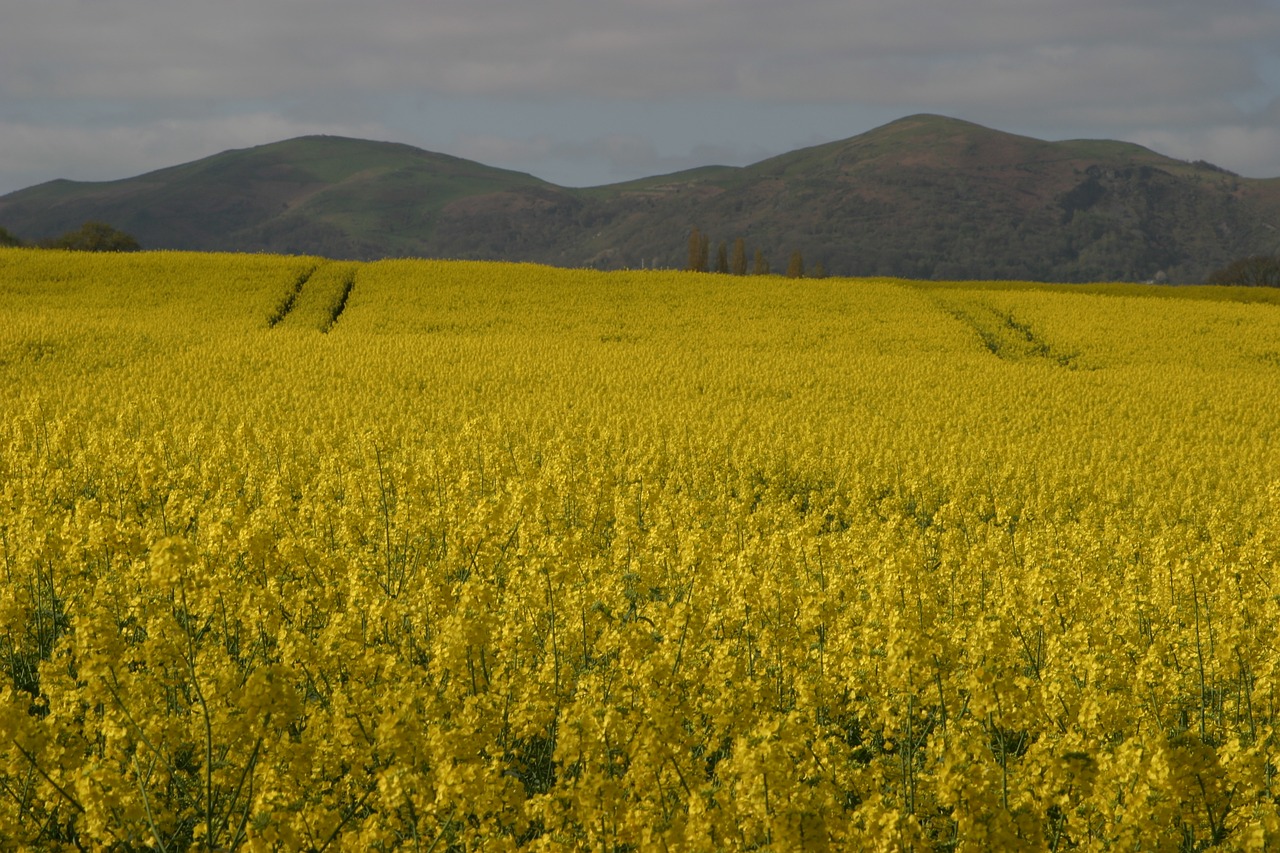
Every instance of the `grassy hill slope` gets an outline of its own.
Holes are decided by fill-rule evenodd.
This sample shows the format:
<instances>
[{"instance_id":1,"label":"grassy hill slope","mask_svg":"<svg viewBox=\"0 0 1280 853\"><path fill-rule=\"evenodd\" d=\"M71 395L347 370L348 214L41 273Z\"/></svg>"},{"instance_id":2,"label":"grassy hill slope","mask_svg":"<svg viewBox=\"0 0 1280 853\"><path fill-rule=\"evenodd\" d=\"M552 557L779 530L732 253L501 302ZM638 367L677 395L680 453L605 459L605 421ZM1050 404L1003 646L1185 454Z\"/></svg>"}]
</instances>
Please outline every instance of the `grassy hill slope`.
<instances>
[{"instance_id":1,"label":"grassy hill slope","mask_svg":"<svg viewBox=\"0 0 1280 853\"><path fill-rule=\"evenodd\" d=\"M26 237L41 238L74 227L87 218L103 219L133 234L147 247L246 251L317 252L340 257L370 257L427 253L440 210L456 199L497 192L557 194L558 188L530 176L399 144L320 136L311 136L222 154L124 180L99 183L53 181L0 198L0 215Z\"/></svg>"}]
</instances>

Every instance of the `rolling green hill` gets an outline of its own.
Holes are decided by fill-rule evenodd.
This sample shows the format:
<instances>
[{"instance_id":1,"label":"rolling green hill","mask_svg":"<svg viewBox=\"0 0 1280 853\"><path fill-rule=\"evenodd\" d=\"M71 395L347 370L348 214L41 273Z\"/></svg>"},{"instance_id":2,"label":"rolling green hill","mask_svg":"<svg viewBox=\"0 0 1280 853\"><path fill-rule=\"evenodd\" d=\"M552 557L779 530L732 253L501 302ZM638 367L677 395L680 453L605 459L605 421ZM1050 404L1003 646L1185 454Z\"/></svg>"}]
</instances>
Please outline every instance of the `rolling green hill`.
<instances>
[{"instance_id":1,"label":"rolling green hill","mask_svg":"<svg viewBox=\"0 0 1280 853\"><path fill-rule=\"evenodd\" d=\"M530 176L399 144L314 136L224 153L124 180L99 183L53 181L0 198L0 217L17 233L32 239L51 236L91 218L104 220L135 235L145 247L253 251L310 252L341 257L371 257L419 254L427 250L441 210L455 200L504 191L557 195L558 188Z\"/></svg>"},{"instance_id":2,"label":"rolling green hill","mask_svg":"<svg viewBox=\"0 0 1280 853\"><path fill-rule=\"evenodd\" d=\"M569 266L682 266L689 229L695 225L718 241L742 237L780 269L793 249L835 274L936 278L1196 281L1233 258L1280 249L1280 180L1245 179L1206 163L1184 163L1129 143L1101 140L1046 142L935 115L907 117L850 139L798 150L745 167L712 166L589 189L563 188L529 176L403 145L330 137L306 137L222 154L121 181L94 183L54 181L0 197L0 226L27 239L43 239L98 218L134 234L145 247L312 253L341 258L420 256L533 261Z\"/></svg>"}]
</instances>

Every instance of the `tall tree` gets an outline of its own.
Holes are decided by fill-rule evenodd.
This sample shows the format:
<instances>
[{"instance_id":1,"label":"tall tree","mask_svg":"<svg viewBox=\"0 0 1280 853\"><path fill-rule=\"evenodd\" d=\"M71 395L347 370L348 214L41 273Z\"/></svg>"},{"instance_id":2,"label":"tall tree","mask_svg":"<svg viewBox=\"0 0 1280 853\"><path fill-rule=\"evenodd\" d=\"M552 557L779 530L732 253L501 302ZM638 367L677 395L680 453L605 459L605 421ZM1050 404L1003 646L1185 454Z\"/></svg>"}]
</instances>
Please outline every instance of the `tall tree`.
<instances>
[{"instance_id":1,"label":"tall tree","mask_svg":"<svg viewBox=\"0 0 1280 853\"><path fill-rule=\"evenodd\" d=\"M703 250L704 240L700 230L695 226L690 233L688 241L688 259L687 270L699 272L707 270Z\"/></svg>"},{"instance_id":2,"label":"tall tree","mask_svg":"<svg viewBox=\"0 0 1280 853\"><path fill-rule=\"evenodd\" d=\"M741 276L747 274L747 258L745 242L743 238L739 237L733 243L732 255L730 265L730 270L732 274Z\"/></svg>"},{"instance_id":3,"label":"tall tree","mask_svg":"<svg viewBox=\"0 0 1280 853\"><path fill-rule=\"evenodd\" d=\"M791 254L786 274L790 278L800 278L804 277L804 263L802 254L798 249Z\"/></svg>"},{"instance_id":4,"label":"tall tree","mask_svg":"<svg viewBox=\"0 0 1280 853\"><path fill-rule=\"evenodd\" d=\"M757 248L754 255L752 270L752 275L769 275L771 271L769 264L762 250Z\"/></svg>"},{"instance_id":5,"label":"tall tree","mask_svg":"<svg viewBox=\"0 0 1280 853\"><path fill-rule=\"evenodd\" d=\"M729 271L728 248L725 242L721 241L718 245L717 251L716 272L718 273L727 274Z\"/></svg>"}]
</instances>

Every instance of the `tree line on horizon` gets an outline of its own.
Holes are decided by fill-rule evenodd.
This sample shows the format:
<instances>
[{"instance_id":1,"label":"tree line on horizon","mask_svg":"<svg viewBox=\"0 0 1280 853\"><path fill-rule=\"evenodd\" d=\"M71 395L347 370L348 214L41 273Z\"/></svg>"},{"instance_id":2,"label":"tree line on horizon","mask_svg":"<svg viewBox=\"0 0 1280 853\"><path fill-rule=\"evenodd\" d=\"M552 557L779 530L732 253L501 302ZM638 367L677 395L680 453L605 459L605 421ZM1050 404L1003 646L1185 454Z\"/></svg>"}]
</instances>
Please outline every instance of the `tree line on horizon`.
<instances>
[{"instance_id":1,"label":"tree line on horizon","mask_svg":"<svg viewBox=\"0 0 1280 853\"><path fill-rule=\"evenodd\" d=\"M731 243L721 240L717 245L714 265L711 259L711 237L696 226L691 231L688 240L688 259L685 269L689 271L737 275L773 275L773 270L762 249L757 247L749 254L745 238L737 237ZM0 247L29 247L100 252L123 252L138 251L142 248L133 236L104 222L91 220L57 237L31 243L0 227ZM1204 281L1210 285L1280 287L1280 253L1270 255L1255 255L1237 259L1210 274ZM820 260L807 269L802 253L797 249L790 254L784 275L789 278L824 278L828 274Z\"/></svg>"},{"instance_id":2,"label":"tree line on horizon","mask_svg":"<svg viewBox=\"0 0 1280 853\"><path fill-rule=\"evenodd\" d=\"M748 264L748 251L744 238L738 237L730 244L723 240L718 243L714 265L711 261L711 237L696 226L691 231L688 240L688 259L685 270L696 272L710 272L740 276L774 274L761 248L754 249L753 260ZM1272 255L1255 255L1237 259L1211 273L1205 280L1205 284L1224 286L1280 287L1280 253ZM816 262L807 274L802 252L795 250L790 255L785 275L789 278L824 278L827 274L821 262Z\"/></svg>"},{"instance_id":3,"label":"tree line on horizon","mask_svg":"<svg viewBox=\"0 0 1280 853\"><path fill-rule=\"evenodd\" d=\"M1239 259L1212 273L1206 280L1205 284L1216 285L1255 286L1280 287L1280 254L1275 255L1257 255Z\"/></svg>"},{"instance_id":4,"label":"tree line on horizon","mask_svg":"<svg viewBox=\"0 0 1280 853\"><path fill-rule=\"evenodd\" d=\"M65 233L59 236L34 243L28 243L0 226L0 247L28 247L82 251L109 252L123 252L138 251L142 248L134 237L104 222L93 220L84 222L81 227Z\"/></svg>"},{"instance_id":5,"label":"tree line on horizon","mask_svg":"<svg viewBox=\"0 0 1280 853\"><path fill-rule=\"evenodd\" d=\"M773 275L769 262L761 249L755 248L749 264L747 246L744 238L738 237L730 244L723 240L718 243L714 265L711 261L711 237L695 226L691 230L688 240L688 261L685 270L697 272L711 272L741 276L750 275ZM804 259L800 250L794 250L790 255L785 275L790 278L822 278L827 275L821 262L814 264L807 274Z\"/></svg>"}]
</instances>

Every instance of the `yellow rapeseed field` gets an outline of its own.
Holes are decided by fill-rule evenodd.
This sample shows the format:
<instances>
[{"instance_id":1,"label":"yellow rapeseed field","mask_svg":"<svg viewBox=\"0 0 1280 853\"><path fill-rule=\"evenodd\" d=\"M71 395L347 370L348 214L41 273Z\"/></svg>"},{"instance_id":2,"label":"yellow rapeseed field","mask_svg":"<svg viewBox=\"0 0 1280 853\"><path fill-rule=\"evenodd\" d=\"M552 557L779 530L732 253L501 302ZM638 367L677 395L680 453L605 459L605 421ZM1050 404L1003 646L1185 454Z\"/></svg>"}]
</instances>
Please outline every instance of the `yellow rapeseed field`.
<instances>
[{"instance_id":1,"label":"yellow rapeseed field","mask_svg":"<svg viewBox=\"0 0 1280 853\"><path fill-rule=\"evenodd\" d=\"M1125 850L1280 849L1280 294L1263 291L810 280L649 271L602 273L503 264L158 253L99 255L11 249L0 261L0 848L155 850Z\"/></svg>"}]
</instances>

